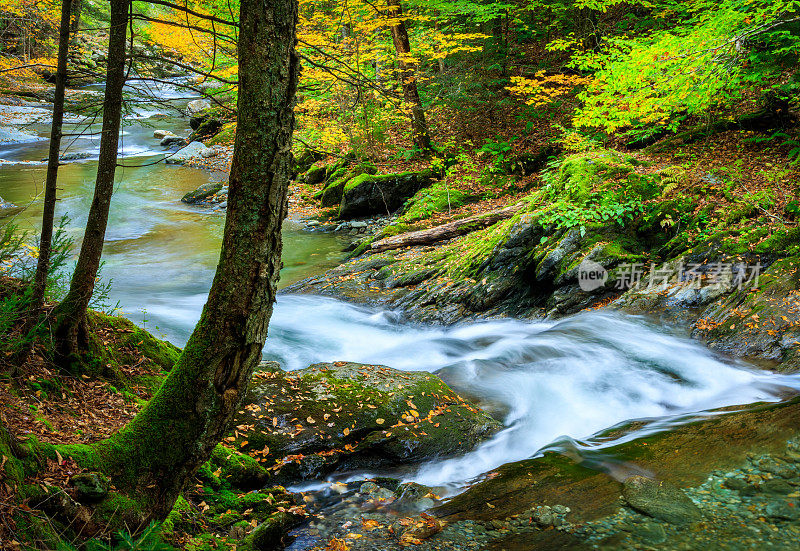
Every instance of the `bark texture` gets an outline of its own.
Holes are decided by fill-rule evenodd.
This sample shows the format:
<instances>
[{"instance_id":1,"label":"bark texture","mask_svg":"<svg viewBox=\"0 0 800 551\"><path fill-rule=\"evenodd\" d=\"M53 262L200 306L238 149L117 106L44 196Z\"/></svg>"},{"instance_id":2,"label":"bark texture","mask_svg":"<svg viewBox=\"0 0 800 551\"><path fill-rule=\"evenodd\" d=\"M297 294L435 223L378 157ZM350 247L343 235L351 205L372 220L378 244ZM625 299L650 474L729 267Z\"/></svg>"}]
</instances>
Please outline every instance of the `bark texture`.
<instances>
[{"instance_id":1,"label":"bark texture","mask_svg":"<svg viewBox=\"0 0 800 551\"><path fill-rule=\"evenodd\" d=\"M403 13L400 0L387 0L388 16L392 19L391 32L395 49L397 54L397 59L399 70L399 78L403 92L404 99L411 112L411 117L414 146L421 151L426 153L431 150L431 143L424 111L418 90L416 78L416 64L410 61L411 50L408 32L403 19Z\"/></svg>"},{"instance_id":2,"label":"bark texture","mask_svg":"<svg viewBox=\"0 0 800 551\"><path fill-rule=\"evenodd\" d=\"M64 364L70 363L88 348L88 338L86 324L86 315L100 265L113 189L117 159L125 76L125 61L127 26L131 0L111 0L111 18L105 95L98 166L93 199L89 213L79 256L71 282L69 292L55 311L56 324L54 349L57 357Z\"/></svg>"},{"instance_id":3,"label":"bark texture","mask_svg":"<svg viewBox=\"0 0 800 551\"><path fill-rule=\"evenodd\" d=\"M34 286L31 309L31 317L35 318L42 308L44 302L47 278L50 266L55 207L57 199L57 178L62 134L65 92L67 73L67 59L69 43L72 0L62 0L57 69L55 79L54 104L49 149L42 220L37 267L34 279Z\"/></svg>"},{"instance_id":4,"label":"bark texture","mask_svg":"<svg viewBox=\"0 0 800 551\"><path fill-rule=\"evenodd\" d=\"M200 319L180 357L156 395L125 429L110 439L93 446L98 464L115 479L116 486L143 503L153 518L162 518L169 512L188 478L208 459L214 446L226 435L243 398L252 372L260 361L275 298L281 262L281 225L288 210L287 191L292 165L291 149L299 62L295 49L295 28L298 10L297 0L242 0L240 9L238 118L235 145L229 182L228 211L219 263L210 293Z\"/></svg>"}]
</instances>

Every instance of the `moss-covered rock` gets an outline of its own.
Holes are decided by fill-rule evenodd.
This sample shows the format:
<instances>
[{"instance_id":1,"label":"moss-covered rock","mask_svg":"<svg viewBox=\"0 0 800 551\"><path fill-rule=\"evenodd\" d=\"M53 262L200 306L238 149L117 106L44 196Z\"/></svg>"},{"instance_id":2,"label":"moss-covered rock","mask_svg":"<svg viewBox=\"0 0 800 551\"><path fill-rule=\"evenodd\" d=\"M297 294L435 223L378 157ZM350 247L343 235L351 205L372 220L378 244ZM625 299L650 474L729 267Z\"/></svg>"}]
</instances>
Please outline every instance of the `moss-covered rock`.
<instances>
[{"instance_id":1,"label":"moss-covered rock","mask_svg":"<svg viewBox=\"0 0 800 551\"><path fill-rule=\"evenodd\" d=\"M469 195L459 189L440 181L417 192L404 206L403 213L397 223L408 224L430 217L434 213L445 211L459 207L467 201Z\"/></svg>"},{"instance_id":2,"label":"moss-covered rock","mask_svg":"<svg viewBox=\"0 0 800 551\"><path fill-rule=\"evenodd\" d=\"M323 207L331 207L337 205L341 202L343 193L346 186L350 181L356 177L363 175L373 175L377 173L377 167L369 161L365 161L351 166L347 165L343 165L338 168L328 176L326 186L318 193L317 198L320 200Z\"/></svg>"},{"instance_id":3,"label":"moss-covered rock","mask_svg":"<svg viewBox=\"0 0 800 551\"><path fill-rule=\"evenodd\" d=\"M431 185L438 177L434 170L384 175L375 175L363 174L349 180L344 186L338 217L343 219L391 212L401 207L403 203L423 188Z\"/></svg>"},{"instance_id":4,"label":"moss-covered rock","mask_svg":"<svg viewBox=\"0 0 800 551\"><path fill-rule=\"evenodd\" d=\"M190 204L198 203L218 193L223 187L223 182L210 182L200 186L196 189L185 194L181 199L182 202Z\"/></svg>"},{"instance_id":5,"label":"moss-covered rock","mask_svg":"<svg viewBox=\"0 0 800 551\"><path fill-rule=\"evenodd\" d=\"M235 447L258 458L280 480L291 481L317 478L335 469L378 468L414 463L465 452L499 429L500 424L455 394L437 376L424 372L404 372L381 366L340 362L332 364L316 364L304 370L288 372L272 369L255 374L247 400L248 405L237 418L236 431L230 439Z\"/></svg>"},{"instance_id":6,"label":"moss-covered rock","mask_svg":"<svg viewBox=\"0 0 800 551\"><path fill-rule=\"evenodd\" d=\"M652 473L658 480L679 487L701 484L712 470L741 467L752 454L783 452L786 448L786 441L798 434L797 416L800 412L800 399L776 404L772 404L741 411L724 413L649 436L626 442L604 449L599 454L585 453L580 454L547 452L541 457L506 464L497 469L495 477L485 480L433 510L433 514L450 522L467 519L486 521L518 514L534 506L562 504L571 508L570 522L581 523L612 515L621 506L623 489L621 481L641 472ZM623 427L608 432L610 436L621 437L628 429Z\"/></svg>"}]
</instances>

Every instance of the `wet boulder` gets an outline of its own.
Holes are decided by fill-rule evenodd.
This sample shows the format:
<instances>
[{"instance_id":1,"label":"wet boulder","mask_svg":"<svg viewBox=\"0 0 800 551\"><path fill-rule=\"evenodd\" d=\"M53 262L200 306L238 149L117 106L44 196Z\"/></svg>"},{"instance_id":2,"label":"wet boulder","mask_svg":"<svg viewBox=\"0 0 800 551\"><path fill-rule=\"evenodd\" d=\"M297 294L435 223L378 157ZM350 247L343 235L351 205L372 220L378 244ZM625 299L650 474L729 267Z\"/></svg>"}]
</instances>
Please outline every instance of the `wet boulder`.
<instances>
[{"instance_id":1,"label":"wet boulder","mask_svg":"<svg viewBox=\"0 0 800 551\"><path fill-rule=\"evenodd\" d=\"M340 208L338 216L341 220L372 215L389 213L398 209L421 189L429 186L436 180L438 175L432 170L417 172L407 172L398 174L382 175L363 174L347 181L343 187Z\"/></svg>"},{"instance_id":2,"label":"wet boulder","mask_svg":"<svg viewBox=\"0 0 800 551\"><path fill-rule=\"evenodd\" d=\"M703 518L701 511L683 491L667 481L660 481L637 475L627 478L623 484L623 496L628 504L634 509L648 516L673 524L685 524L699 521Z\"/></svg>"},{"instance_id":3,"label":"wet boulder","mask_svg":"<svg viewBox=\"0 0 800 551\"><path fill-rule=\"evenodd\" d=\"M188 142L185 138L177 136L171 135L167 135L160 140L160 145L164 147L176 147L181 148L186 146Z\"/></svg>"},{"instance_id":4,"label":"wet boulder","mask_svg":"<svg viewBox=\"0 0 800 551\"><path fill-rule=\"evenodd\" d=\"M258 371L254 376L245 402L247 406L238 413L234 434L227 439L236 448L260 460L275 476L278 483L318 478L334 470L367 469L411 464L467 452L500 429L500 424L456 394L435 375L425 372L398 371L384 366L337 362L329 364L316 364L302 370L286 372L274 367Z\"/></svg>"},{"instance_id":5,"label":"wet boulder","mask_svg":"<svg viewBox=\"0 0 800 551\"><path fill-rule=\"evenodd\" d=\"M185 203L192 204L199 203L213 196L222 190L223 186L223 182L209 182L202 185L196 189L187 193L182 197L181 201Z\"/></svg>"}]
</instances>

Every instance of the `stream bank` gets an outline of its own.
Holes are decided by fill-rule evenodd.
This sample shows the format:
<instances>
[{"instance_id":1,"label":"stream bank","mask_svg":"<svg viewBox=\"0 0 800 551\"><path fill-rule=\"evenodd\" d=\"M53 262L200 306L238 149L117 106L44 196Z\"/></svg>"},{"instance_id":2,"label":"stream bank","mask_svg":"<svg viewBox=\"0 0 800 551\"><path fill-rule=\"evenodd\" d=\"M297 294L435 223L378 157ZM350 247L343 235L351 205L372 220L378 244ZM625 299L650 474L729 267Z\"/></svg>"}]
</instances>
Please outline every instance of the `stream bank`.
<instances>
[{"instance_id":1,"label":"stream bank","mask_svg":"<svg viewBox=\"0 0 800 551\"><path fill-rule=\"evenodd\" d=\"M281 381L242 411L239 425L257 424L261 414L281 428L275 442L250 438L251 428L236 430L228 443L254 455L259 464L224 449L200 472L202 491L179 503L168 522L187 531L203 518L214 521L191 545L269 546L294 523L303 503L319 516L296 532L295 550L323 546L333 537L353 549L392 549L411 543L423 549L528 549L594 545L681 548L706 525L689 522L687 528L649 519L658 513L624 488L631 473L695 488L687 491L713 528L728 520L715 501L703 506L704 492L716 492L729 503L765 514L752 520L761 537L782 546L794 534L797 479L790 440L797 431L797 402L779 402L797 393L794 379L752 371L752 366L706 352L670 334L670 323L679 324L720 350L770 363L787 372L795 371L797 234L765 235L747 227L742 216L692 242L686 232L703 228L689 197L670 195L672 172L652 170L625 154L602 151L569 158L547 189L536 191L516 216L452 242L365 256L287 289L280 297L265 354L300 372L274 376ZM130 180L141 168L126 170L112 227L120 230L108 243L109 268L126 306L146 304L138 318L181 344L199 314L215 259L222 217L179 204L176 199L209 177L204 171L162 165ZM399 388L380 405L368 400L335 401L330 408L358 418L355 425L327 427L324 411L311 410L321 398L353 391L351 377L329 377L306 370L310 363L340 361L358 374L389 365L395 379L418 377L439 387L437 376L496 418L454 399L483 428L475 439L450 441L411 459L413 444L430 442L427 425L410 439L392 440L380 428L388 421L405 431L452 402L427 404ZM288 222L286 280L318 273L339 260L336 240L320 263L309 259L324 253L323 234ZM652 202L653 216L622 224L606 221L572 226L559 219L598 195ZM655 260L669 268L657 279L643 275L639 286L628 290L615 287L626 266ZM144 158L157 150L150 132L135 128L127 145ZM703 421L704 411L761 401L781 403ZM603 313L574 315L610 303L610 308L660 317L657 330L640 318ZM256 473L258 493L227 469L230 455ZM294 293L328 294L380 308L363 308ZM76 177L65 199L77 206L86 196ZM693 510L677 490L668 492L666 505ZM762 285L735 276L759 264ZM125 277L126 271L149 266L145 283ZM683 266L695 265L699 288L689 287ZM587 290L582 274L601 274L602 284ZM296 392L302 405L273 399L272 395ZM620 509L620 495L651 516ZM268 483L300 484L294 497ZM736 502L728 485L753 493ZM713 470L723 469L707 486L697 485ZM731 265L730 277L720 277L716 265ZM568 198L553 210L546 209L556 196ZM74 165L91 174L91 158ZM435 427L463 434L458 424ZM331 445L315 445L321 435L330 436ZM587 438L591 445L558 437ZM700 463L703 454L715 456L714 462ZM645 348L664 339L656 353ZM143 205L150 219L135 211Z\"/></svg>"}]
</instances>

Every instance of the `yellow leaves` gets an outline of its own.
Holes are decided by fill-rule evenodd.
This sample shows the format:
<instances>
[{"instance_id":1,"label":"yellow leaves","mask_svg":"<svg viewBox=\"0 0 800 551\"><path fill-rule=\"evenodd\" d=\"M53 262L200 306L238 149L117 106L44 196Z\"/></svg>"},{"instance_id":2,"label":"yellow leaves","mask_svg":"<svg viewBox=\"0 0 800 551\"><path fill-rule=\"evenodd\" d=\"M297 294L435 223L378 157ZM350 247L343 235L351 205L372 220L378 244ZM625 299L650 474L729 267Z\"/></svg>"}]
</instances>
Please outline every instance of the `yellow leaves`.
<instances>
[{"instance_id":1,"label":"yellow leaves","mask_svg":"<svg viewBox=\"0 0 800 551\"><path fill-rule=\"evenodd\" d=\"M384 424L385 423L385 419L381 418L377 418L376 421L377 424L380 425Z\"/></svg>"},{"instance_id":2,"label":"yellow leaves","mask_svg":"<svg viewBox=\"0 0 800 551\"><path fill-rule=\"evenodd\" d=\"M384 527L378 521L371 519L362 519L362 528L367 531L372 531Z\"/></svg>"},{"instance_id":3,"label":"yellow leaves","mask_svg":"<svg viewBox=\"0 0 800 551\"><path fill-rule=\"evenodd\" d=\"M325 551L349 551L350 547L346 544L345 540L334 538L330 540L325 548Z\"/></svg>"},{"instance_id":4,"label":"yellow leaves","mask_svg":"<svg viewBox=\"0 0 800 551\"><path fill-rule=\"evenodd\" d=\"M343 431L343 435L346 436L348 436L350 433L350 429L346 427L345 427Z\"/></svg>"},{"instance_id":5,"label":"yellow leaves","mask_svg":"<svg viewBox=\"0 0 800 551\"><path fill-rule=\"evenodd\" d=\"M579 76L560 73L552 75L546 75L544 71L539 71L533 78L521 77L511 77L512 85L506 88L512 93L525 97L525 101L528 105L537 106L542 106L550 104L560 97L570 93L577 87L589 85L591 79Z\"/></svg>"}]
</instances>

